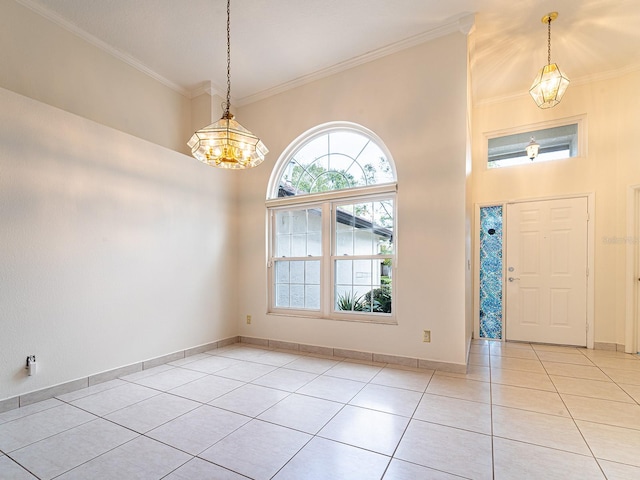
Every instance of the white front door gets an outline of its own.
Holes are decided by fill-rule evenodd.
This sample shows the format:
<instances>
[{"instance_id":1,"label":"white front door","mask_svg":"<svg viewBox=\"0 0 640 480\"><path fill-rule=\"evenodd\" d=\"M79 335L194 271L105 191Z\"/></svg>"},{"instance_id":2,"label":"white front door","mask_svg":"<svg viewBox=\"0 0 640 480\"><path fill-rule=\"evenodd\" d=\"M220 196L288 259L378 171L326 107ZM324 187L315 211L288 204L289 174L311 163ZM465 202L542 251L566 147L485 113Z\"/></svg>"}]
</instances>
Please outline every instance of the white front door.
<instances>
[{"instance_id":1,"label":"white front door","mask_svg":"<svg viewBox=\"0 0 640 480\"><path fill-rule=\"evenodd\" d=\"M587 198L578 198L540 201L511 204L507 204L506 265L506 340L512 340L568 345L587 346L587 225L588 219Z\"/></svg>"}]
</instances>

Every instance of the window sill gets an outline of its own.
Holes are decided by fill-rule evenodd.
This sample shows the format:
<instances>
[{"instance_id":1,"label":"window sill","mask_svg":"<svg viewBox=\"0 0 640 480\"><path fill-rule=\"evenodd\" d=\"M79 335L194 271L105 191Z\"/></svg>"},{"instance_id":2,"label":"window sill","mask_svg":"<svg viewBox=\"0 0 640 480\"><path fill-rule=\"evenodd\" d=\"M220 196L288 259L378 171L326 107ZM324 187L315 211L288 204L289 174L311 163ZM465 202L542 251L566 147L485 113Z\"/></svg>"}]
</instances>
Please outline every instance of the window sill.
<instances>
[{"instance_id":1,"label":"window sill","mask_svg":"<svg viewBox=\"0 0 640 480\"><path fill-rule=\"evenodd\" d=\"M331 315L314 314L309 312L295 312L272 311L267 313L267 316L282 317L290 317L312 319L345 322L350 322L385 325L399 325L394 315L383 316L379 316L361 315L357 314L353 315L347 315L343 314Z\"/></svg>"}]
</instances>

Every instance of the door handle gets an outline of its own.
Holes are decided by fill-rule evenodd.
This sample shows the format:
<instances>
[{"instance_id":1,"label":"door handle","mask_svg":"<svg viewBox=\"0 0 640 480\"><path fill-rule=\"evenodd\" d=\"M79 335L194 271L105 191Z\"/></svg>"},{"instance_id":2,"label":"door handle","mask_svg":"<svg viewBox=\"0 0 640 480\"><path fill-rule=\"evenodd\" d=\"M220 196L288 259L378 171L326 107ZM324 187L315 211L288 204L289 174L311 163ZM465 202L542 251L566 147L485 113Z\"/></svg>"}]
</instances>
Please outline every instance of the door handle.
<instances>
[{"instance_id":1,"label":"door handle","mask_svg":"<svg viewBox=\"0 0 640 480\"><path fill-rule=\"evenodd\" d=\"M520 278L518 277L508 277L508 281L511 282L513 282L515 280L520 280Z\"/></svg>"}]
</instances>

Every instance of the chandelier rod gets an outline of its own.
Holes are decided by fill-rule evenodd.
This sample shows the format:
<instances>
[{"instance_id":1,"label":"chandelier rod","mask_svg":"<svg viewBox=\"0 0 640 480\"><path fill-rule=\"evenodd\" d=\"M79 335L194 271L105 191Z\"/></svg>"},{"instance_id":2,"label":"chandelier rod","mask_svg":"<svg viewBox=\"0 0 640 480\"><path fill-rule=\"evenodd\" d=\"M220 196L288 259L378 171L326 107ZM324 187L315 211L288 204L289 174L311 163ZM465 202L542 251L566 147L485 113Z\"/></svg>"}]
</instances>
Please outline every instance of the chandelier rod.
<instances>
[{"instance_id":1,"label":"chandelier rod","mask_svg":"<svg viewBox=\"0 0 640 480\"><path fill-rule=\"evenodd\" d=\"M224 118L229 118L230 102L231 81L230 78L230 65L231 61L230 52L230 0L227 0L227 29L226 33L227 37L227 87L226 102L225 107Z\"/></svg>"}]
</instances>

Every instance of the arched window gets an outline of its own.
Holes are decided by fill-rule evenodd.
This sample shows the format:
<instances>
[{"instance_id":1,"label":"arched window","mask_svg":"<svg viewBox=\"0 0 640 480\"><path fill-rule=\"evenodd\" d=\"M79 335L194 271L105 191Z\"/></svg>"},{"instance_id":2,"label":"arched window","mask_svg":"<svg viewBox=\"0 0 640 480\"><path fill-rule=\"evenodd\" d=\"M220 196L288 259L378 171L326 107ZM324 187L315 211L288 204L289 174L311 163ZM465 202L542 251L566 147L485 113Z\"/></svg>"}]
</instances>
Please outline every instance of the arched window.
<instances>
[{"instance_id":1,"label":"arched window","mask_svg":"<svg viewBox=\"0 0 640 480\"><path fill-rule=\"evenodd\" d=\"M269 216L269 312L341 319L394 323L394 268L396 256L395 213L396 172L391 156L381 140L371 131L354 123L335 122L314 127L296 139L283 153L276 164L269 183L267 205Z\"/></svg>"}]
</instances>

